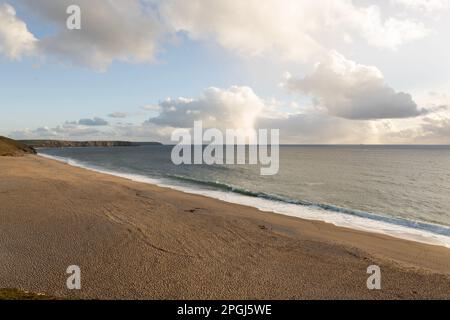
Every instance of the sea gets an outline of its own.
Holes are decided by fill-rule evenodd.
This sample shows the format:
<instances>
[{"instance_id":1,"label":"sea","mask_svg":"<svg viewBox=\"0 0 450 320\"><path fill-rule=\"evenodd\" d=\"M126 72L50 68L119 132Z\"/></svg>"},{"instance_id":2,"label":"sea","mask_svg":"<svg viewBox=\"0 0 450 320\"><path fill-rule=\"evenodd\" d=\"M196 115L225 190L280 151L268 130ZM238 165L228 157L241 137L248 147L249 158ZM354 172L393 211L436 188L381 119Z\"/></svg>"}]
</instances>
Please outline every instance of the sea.
<instances>
[{"instance_id":1,"label":"sea","mask_svg":"<svg viewBox=\"0 0 450 320\"><path fill-rule=\"evenodd\" d=\"M95 148L42 148L38 150L39 154L71 165L194 194L198 194L234 203L252 206L264 211L313 220L324 221L339 226L377 233L420 242L450 247L450 146L326 145L280 145L278 174L270 176L261 176L259 165L174 165L170 159L173 146L165 145L150 146Z\"/></svg>"}]
</instances>

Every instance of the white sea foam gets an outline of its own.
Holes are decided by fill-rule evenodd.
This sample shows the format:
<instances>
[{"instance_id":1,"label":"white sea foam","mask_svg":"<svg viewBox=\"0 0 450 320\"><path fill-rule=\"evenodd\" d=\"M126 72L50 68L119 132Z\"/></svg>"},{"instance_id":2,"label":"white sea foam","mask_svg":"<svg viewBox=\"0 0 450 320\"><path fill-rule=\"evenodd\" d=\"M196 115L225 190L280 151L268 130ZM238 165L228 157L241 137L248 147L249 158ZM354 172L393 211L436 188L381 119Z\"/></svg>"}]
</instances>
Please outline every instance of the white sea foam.
<instances>
[{"instance_id":1,"label":"white sea foam","mask_svg":"<svg viewBox=\"0 0 450 320\"><path fill-rule=\"evenodd\" d=\"M341 227L345 227L368 232L383 234L398 238L429 244L442 246L450 248L450 237L443 235L392 223L370 219L323 209L271 200L218 190L212 190L191 184L180 184L173 180L152 178L142 175L117 172L82 163L76 160L39 153L40 156L63 162L73 166L95 171L101 173L108 174L138 182L147 183L187 193L206 196L212 198L218 199L226 202L254 207L262 211L270 212L310 220L323 221Z\"/></svg>"}]
</instances>

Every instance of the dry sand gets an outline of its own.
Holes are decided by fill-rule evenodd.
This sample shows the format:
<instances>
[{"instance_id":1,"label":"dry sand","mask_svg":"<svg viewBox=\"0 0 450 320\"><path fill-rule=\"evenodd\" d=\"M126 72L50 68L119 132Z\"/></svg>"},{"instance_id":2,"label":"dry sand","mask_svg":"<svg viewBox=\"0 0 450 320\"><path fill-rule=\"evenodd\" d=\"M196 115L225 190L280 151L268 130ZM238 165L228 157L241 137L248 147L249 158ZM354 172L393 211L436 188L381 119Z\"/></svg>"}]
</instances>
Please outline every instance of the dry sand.
<instances>
[{"instance_id":1,"label":"dry sand","mask_svg":"<svg viewBox=\"0 0 450 320\"><path fill-rule=\"evenodd\" d=\"M96 298L185 299L332 299L450 298L450 249L422 244L333 226L325 223L309 221L259 211L255 209L188 194L85 170L35 156L16 158L0 157L0 288L11 287L63 297ZM66 287L66 268L70 265L80 265L82 274L82 290L69 291ZM367 290L367 267L373 264L380 265L382 274L382 290Z\"/></svg>"}]
</instances>

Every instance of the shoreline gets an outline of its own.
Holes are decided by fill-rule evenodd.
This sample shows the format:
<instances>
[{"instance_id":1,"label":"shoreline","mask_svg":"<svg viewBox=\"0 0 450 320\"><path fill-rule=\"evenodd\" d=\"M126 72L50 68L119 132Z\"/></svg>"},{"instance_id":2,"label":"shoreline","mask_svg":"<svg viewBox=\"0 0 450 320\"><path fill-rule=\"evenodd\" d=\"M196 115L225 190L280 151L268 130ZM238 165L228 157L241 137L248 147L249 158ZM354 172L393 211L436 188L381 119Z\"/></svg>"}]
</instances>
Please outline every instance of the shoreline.
<instances>
[{"instance_id":1,"label":"shoreline","mask_svg":"<svg viewBox=\"0 0 450 320\"><path fill-rule=\"evenodd\" d=\"M361 213L358 215L353 215L342 212L310 207L292 203L283 203L281 207L276 199L269 199L258 197L254 197L221 191L207 191L198 186L193 188L188 185L184 186L168 183L161 179L153 178L138 174L133 174L123 173L85 164L73 159L49 155L42 153L38 153L38 156L64 163L71 166L130 180L136 182L149 184L189 194L204 196L213 199L239 205L249 206L263 212L272 213L307 220L324 222L336 226L372 233L385 235L400 239L418 242L420 243L445 247L450 249L450 236L445 235L422 228L413 227L416 223L418 225L425 224L436 229L445 229L450 231L449 227L428 222L409 220L402 218L392 218L392 220L402 221L410 225L383 221L389 219L377 214L341 208L338 209ZM371 215L365 218L364 214Z\"/></svg>"},{"instance_id":2,"label":"shoreline","mask_svg":"<svg viewBox=\"0 0 450 320\"><path fill-rule=\"evenodd\" d=\"M199 195L193 195L71 166L57 161L35 156L26 156L19 158L0 158L2 177L0 184L0 243L0 253L3 263L0 267L0 287L11 287L63 297L111 299L324 299L387 299L450 298L450 249L336 226L324 222L308 220L260 211L254 208L225 202ZM77 293L65 289L66 267L77 263L82 269L83 289ZM382 268L382 290L371 291L366 288L367 267L374 264Z\"/></svg>"}]
</instances>

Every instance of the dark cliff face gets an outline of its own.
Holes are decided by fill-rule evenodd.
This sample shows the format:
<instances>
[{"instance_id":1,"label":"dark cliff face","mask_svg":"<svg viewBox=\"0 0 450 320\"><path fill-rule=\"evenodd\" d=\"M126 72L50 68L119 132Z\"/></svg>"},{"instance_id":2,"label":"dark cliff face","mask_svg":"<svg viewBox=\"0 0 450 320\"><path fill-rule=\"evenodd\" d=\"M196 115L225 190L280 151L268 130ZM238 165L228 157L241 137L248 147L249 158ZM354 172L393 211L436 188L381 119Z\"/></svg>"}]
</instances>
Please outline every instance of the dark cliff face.
<instances>
[{"instance_id":1,"label":"dark cliff face","mask_svg":"<svg viewBox=\"0 0 450 320\"><path fill-rule=\"evenodd\" d=\"M26 154L36 154L36 153L35 149L21 142L17 141L4 137L0 136L0 156L20 156Z\"/></svg>"},{"instance_id":2,"label":"dark cliff face","mask_svg":"<svg viewBox=\"0 0 450 320\"><path fill-rule=\"evenodd\" d=\"M70 141L48 140L34 140L36 141L30 140L32 141L22 141L30 146L37 147L51 148L53 147L57 148L66 147L103 147L124 146L129 146L133 145L129 142L109 141Z\"/></svg>"},{"instance_id":3,"label":"dark cliff face","mask_svg":"<svg viewBox=\"0 0 450 320\"><path fill-rule=\"evenodd\" d=\"M39 148L52 148L75 147L115 147L149 145L160 145L160 143L155 142L145 143L122 141L73 141L51 140L20 140L25 144L32 147Z\"/></svg>"}]
</instances>

